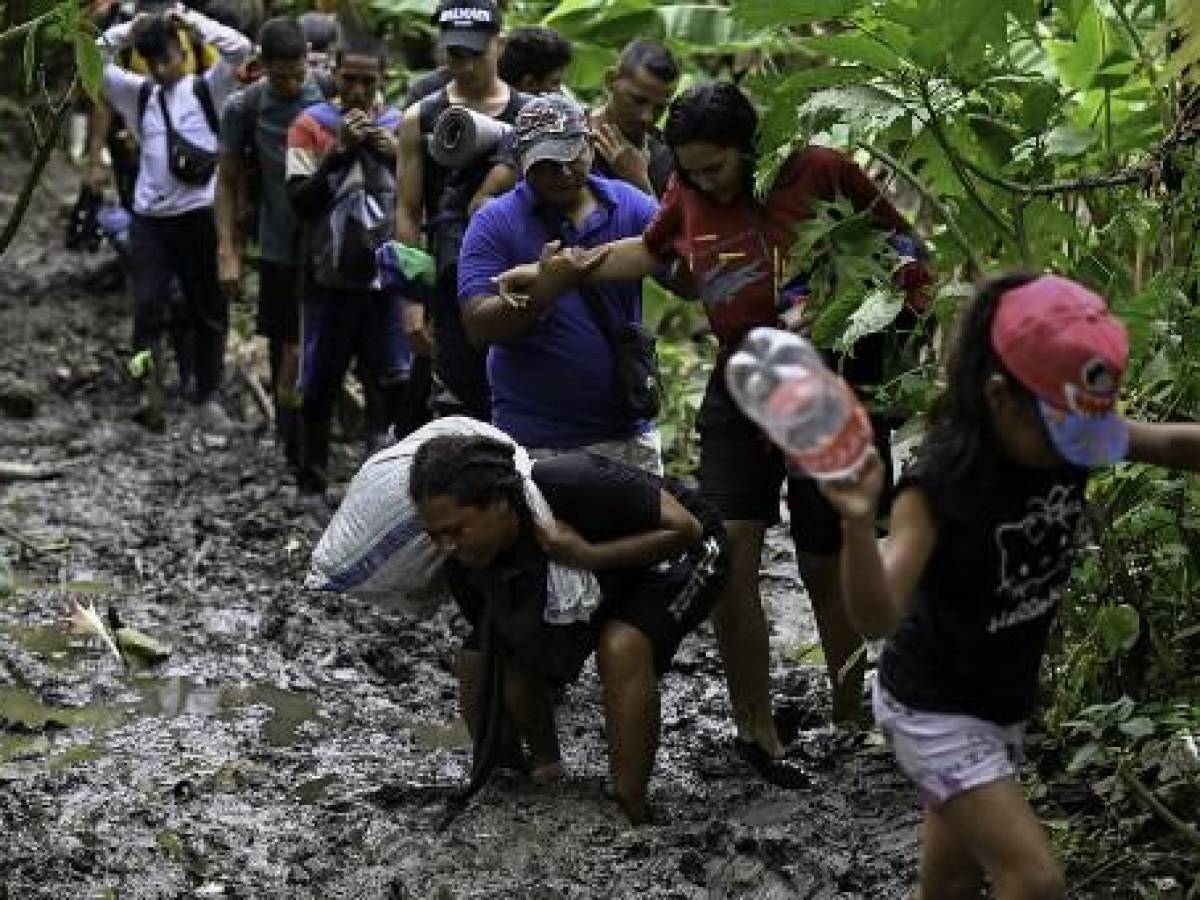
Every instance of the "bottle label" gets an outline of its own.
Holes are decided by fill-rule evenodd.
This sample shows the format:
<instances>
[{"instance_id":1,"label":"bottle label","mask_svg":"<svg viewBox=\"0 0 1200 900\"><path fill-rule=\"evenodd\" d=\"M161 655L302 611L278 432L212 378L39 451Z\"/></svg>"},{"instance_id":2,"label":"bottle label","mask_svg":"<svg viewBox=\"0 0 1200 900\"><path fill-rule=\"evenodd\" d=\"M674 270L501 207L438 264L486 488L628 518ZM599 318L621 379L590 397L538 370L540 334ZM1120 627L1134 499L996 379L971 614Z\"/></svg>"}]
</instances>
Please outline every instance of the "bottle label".
<instances>
[{"instance_id":1,"label":"bottle label","mask_svg":"<svg viewBox=\"0 0 1200 900\"><path fill-rule=\"evenodd\" d=\"M788 461L802 468L807 475L819 479L831 479L845 477L854 471L862 461L872 445L873 430L867 411L843 382L841 387L847 395L846 401L849 412L844 419L840 428L817 447L808 452L788 454Z\"/></svg>"}]
</instances>

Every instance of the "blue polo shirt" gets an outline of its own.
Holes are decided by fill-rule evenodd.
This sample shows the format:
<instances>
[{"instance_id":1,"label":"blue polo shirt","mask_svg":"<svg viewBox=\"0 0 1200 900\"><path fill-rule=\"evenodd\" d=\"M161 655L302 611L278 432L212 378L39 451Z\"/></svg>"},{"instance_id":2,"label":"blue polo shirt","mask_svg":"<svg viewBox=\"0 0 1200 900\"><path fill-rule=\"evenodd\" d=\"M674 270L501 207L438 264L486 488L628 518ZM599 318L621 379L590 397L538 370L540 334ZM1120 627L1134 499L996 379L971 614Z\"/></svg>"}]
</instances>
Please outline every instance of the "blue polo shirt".
<instances>
[{"instance_id":1,"label":"blue polo shirt","mask_svg":"<svg viewBox=\"0 0 1200 900\"><path fill-rule=\"evenodd\" d=\"M486 367L492 394L493 423L523 446L567 450L602 441L626 439L643 430L645 423L630 419L619 398L610 347L577 291L559 296L548 316L522 337L490 345ZM482 207L470 221L462 246L458 270L458 291L460 306L470 297L496 295L495 276L516 265L536 261L545 242L559 237L551 234L545 217L558 222L565 244L591 247L628 237L640 236L657 211L655 200L624 182L592 176L587 181L599 205L579 229L554 210L536 210L536 196L525 182ZM641 322L641 284L634 281L595 286L617 322L618 314L633 322Z\"/></svg>"}]
</instances>

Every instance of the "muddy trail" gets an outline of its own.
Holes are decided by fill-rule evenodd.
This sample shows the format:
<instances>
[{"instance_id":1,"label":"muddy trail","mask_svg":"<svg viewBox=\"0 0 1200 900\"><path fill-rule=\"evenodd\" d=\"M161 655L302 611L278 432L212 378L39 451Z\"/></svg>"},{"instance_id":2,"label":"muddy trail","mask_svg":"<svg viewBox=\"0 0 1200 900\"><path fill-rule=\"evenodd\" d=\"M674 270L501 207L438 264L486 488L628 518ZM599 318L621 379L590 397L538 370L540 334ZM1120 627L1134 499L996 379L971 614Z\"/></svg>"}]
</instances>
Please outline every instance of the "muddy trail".
<instances>
[{"instance_id":1,"label":"muddy trail","mask_svg":"<svg viewBox=\"0 0 1200 900\"><path fill-rule=\"evenodd\" d=\"M52 480L0 483L0 548L13 562L17 590L0 605L0 896L18 898L210 896L392 898L722 897L901 898L911 883L919 811L884 749L870 736L851 739L822 724L828 698L820 668L795 661L814 636L781 534L764 560L765 591L773 609L774 687L804 726L790 752L813 771L812 788L788 793L753 779L730 752L732 731L711 632L690 637L663 686L663 742L650 795L664 825L631 830L601 793L605 762L598 684L593 668L569 691L559 716L569 780L551 789L498 779L442 834L435 829L444 801L464 781L470 753L448 666L457 628L449 608L389 609L301 588L308 557L329 513L303 504L281 471L272 437L243 382L229 373L228 407L245 428L223 441L198 432L182 402L171 402L167 434L149 435L132 422L134 391L123 371L130 330L126 295L110 288L111 253L68 255L62 247L63 207L73 199L74 174L52 167L19 239L0 268L0 377L29 387L33 417L0 416L0 460L56 467ZM61 625L66 594L83 594L174 649L156 666L125 669L94 640L67 635ZM11 170L0 178L0 210L10 204L20 174ZM348 480L358 461L358 444L341 445L341 477Z\"/></svg>"}]
</instances>

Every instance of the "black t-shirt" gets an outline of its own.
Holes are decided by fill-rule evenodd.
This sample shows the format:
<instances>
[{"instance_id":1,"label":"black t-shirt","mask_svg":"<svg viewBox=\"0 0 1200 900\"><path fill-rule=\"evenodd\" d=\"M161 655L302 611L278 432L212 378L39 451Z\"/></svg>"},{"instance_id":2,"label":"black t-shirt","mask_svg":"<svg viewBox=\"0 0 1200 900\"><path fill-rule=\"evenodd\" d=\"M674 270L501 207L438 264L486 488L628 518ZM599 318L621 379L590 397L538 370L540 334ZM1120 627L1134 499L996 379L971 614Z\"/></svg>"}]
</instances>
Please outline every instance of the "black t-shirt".
<instances>
[{"instance_id":1,"label":"black t-shirt","mask_svg":"<svg viewBox=\"0 0 1200 900\"><path fill-rule=\"evenodd\" d=\"M410 106L443 89L453 80L453 76L447 68L441 67L419 77L410 84L406 93L403 103L403 107L406 111Z\"/></svg>"},{"instance_id":2,"label":"black t-shirt","mask_svg":"<svg viewBox=\"0 0 1200 900\"><path fill-rule=\"evenodd\" d=\"M661 198L665 191L671 175L674 170L674 157L659 131L652 128L646 135L646 149L649 154L648 175L656 196ZM593 172L607 178L618 178L607 161L597 152L592 167Z\"/></svg>"},{"instance_id":3,"label":"black t-shirt","mask_svg":"<svg viewBox=\"0 0 1200 900\"><path fill-rule=\"evenodd\" d=\"M915 606L886 644L878 666L883 686L903 704L925 711L964 714L1008 725L1030 717L1035 704L1038 676L1046 638L1078 544L1088 473L1074 468L1032 469L1009 462L999 463L986 491L964 504L960 489L920 460L901 479L896 496L908 488L921 487L929 499L939 529L936 545L919 583Z\"/></svg>"},{"instance_id":4,"label":"black t-shirt","mask_svg":"<svg viewBox=\"0 0 1200 900\"><path fill-rule=\"evenodd\" d=\"M451 558L444 567L449 588L465 618L479 631L488 631L482 626L485 608L490 607L497 638L508 650L548 675L568 680L576 675L589 650L590 624L548 625L542 620L546 599L547 558L538 543L531 522L523 521L517 543L485 571L472 571ZM705 536L721 533L721 521L693 492L673 481L666 481L636 468L582 450L535 463L532 477L557 518L575 528L587 541L604 542L657 529L661 520L660 490L664 487L701 521ZM618 598L637 587L658 565L595 572L604 600ZM696 553L703 553L703 541L696 546Z\"/></svg>"},{"instance_id":5,"label":"black t-shirt","mask_svg":"<svg viewBox=\"0 0 1200 900\"><path fill-rule=\"evenodd\" d=\"M424 229L428 237L429 251L435 260L440 283L448 285L450 294L440 306L441 315L458 319L458 307L455 287L457 262L467 222L470 201L495 165L505 163L513 166L511 144L503 141L493 152L468 166L452 169L442 166L433 159L426 146L424 152L423 181ZM451 105L447 88L443 87L418 103L420 128L423 139L431 135L441 114ZM510 88L509 102L495 118L512 126L519 111L532 97Z\"/></svg>"}]
</instances>

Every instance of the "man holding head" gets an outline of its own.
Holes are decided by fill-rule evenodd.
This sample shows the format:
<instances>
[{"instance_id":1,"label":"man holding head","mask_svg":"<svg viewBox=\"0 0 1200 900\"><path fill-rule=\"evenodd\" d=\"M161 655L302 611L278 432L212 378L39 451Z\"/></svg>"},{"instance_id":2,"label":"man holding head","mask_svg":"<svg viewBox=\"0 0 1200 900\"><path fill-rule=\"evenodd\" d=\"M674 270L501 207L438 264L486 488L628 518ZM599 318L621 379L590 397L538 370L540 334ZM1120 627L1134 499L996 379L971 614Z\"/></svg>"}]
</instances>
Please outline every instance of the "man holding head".
<instances>
[{"instance_id":1,"label":"man holding head","mask_svg":"<svg viewBox=\"0 0 1200 900\"><path fill-rule=\"evenodd\" d=\"M666 46L652 39L636 39L625 47L615 67L610 67L605 74L606 103L591 112L590 119L596 150L595 172L605 177L623 180L656 197L662 196L674 167L673 157L656 125L665 112L677 88L681 72L678 62Z\"/></svg>"},{"instance_id":2,"label":"man holding head","mask_svg":"<svg viewBox=\"0 0 1200 900\"><path fill-rule=\"evenodd\" d=\"M213 211L219 123L216 112L236 87L238 67L250 52L250 43L241 33L190 10L173 10L167 13L141 14L132 22L111 27L98 39L101 48L110 54L102 79L103 95L133 130L141 150L133 198L134 219L131 229L134 308L134 351L150 353L151 369L137 419L151 430L164 428L160 346L172 278L177 277L186 301L188 321L194 333L196 396L203 426L216 430L228 428L231 423L218 401L228 324L228 305L218 283L216 226ZM205 42L217 47L221 60L202 75L188 74L188 57L180 36L181 28L196 28ZM147 63L149 76L138 75L121 68L110 58L131 44Z\"/></svg>"},{"instance_id":3,"label":"man holding head","mask_svg":"<svg viewBox=\"0 0 1200 900\"><path fill-rule=\"evenodd\" d=\"M433 403L438 412L460 412L486 420L490 417L490 403L482 353L470 345L462 329L457 302L457 267L462 240L470 215L490 198L508 190L516 181L516 173L502 148L492 148L467 165L453 169L440 166L429 153L425 138L432 133L440 115L453 104L511 125L527 98L498 77L497 66L502 47L500 32L503 20L494 0L442 0L435 17L439 32L439 50L444 54L451 81L445 87L406 110L400 132L399 193L396 222L397 238L408 245L419 245L423 231L437 266L436 296L429 310L409 303L407 326L416 346L432 351L437 386Z\"/></svg>"}]
</instances>

